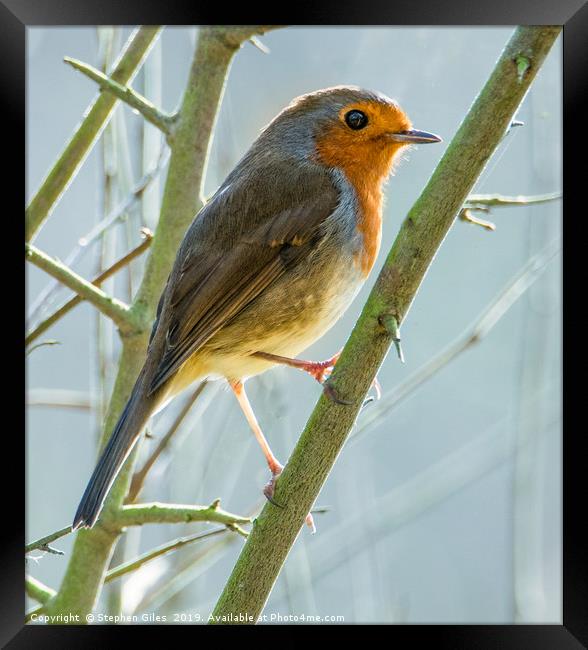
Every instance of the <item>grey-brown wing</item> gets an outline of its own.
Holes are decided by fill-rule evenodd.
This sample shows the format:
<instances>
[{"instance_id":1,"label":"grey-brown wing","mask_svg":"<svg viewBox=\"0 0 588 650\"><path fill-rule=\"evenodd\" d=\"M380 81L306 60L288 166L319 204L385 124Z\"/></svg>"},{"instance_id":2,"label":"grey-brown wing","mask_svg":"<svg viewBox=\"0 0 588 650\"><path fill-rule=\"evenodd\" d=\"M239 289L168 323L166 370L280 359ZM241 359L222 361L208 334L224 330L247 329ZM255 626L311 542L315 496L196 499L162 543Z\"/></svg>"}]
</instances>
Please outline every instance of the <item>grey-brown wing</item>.
<instances>
[{"instance_id":1,"label":"grey-brown wing","mask_svg":"<svg viewBox=\"0 0 588 650\"><path fill-rule=\"evenodd\" d=\"M188 257L183 262L180 273L170 279L173 286L167 287L170 294L164 308L168 310L164 350L149 389L153 392L170 378L189 357L287 270L308 253L321 235L321 224L335 210L339 195L331 183L323 185L320 192L313 192L295 205L283 209L271 219L264 220L248 233L242 233L240 240L226 250L207 257L207 269L200 268L197 259Z\"/></svg>"}]
</instances>

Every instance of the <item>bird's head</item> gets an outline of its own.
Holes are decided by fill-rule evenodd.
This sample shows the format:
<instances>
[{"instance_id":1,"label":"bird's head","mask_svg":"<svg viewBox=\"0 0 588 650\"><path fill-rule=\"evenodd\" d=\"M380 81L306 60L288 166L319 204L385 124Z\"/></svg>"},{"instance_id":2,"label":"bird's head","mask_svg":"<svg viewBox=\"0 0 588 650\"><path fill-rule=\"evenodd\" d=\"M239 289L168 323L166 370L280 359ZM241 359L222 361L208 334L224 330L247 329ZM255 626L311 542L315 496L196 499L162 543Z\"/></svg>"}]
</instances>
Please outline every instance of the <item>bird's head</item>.
<instances>
[{"instance_id":1,"label":"bird's head","mask_svg":"<svg viewBox=\"0 0 588 650\"><path fill-rule=\"evenodd\" d=\"M305 94L293 100L267 127L267 134L279 138L289 151L295 152L301 157L314 160L324 165L356 173L363 169L382 178L388 174L396 154L408 145L441 142L441 138L431 133L414 129L409 118L396 102L382 94L351 86L338 86Z\"/></svg>"}]
</instances>

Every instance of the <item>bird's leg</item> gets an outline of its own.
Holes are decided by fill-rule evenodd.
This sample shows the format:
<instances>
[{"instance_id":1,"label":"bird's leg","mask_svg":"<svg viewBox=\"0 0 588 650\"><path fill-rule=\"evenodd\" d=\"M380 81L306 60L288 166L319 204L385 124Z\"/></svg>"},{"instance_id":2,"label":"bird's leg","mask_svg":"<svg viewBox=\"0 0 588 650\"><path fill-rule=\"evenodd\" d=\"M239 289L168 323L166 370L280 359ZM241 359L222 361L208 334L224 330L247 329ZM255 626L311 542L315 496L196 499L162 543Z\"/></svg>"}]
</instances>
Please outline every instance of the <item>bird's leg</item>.
<instances>
[{"instance_id":1,"label":"bird's leg","mask_svg":"<svg viewBox=\"0 0 588 650\"><path fill-rule=\"evenodd\" d=\"M331 373L342 351L340 351L332 357L322 362L317 362L294 359L264 352L255 352L254 355L272 362L290 366L305 371L322 385Z\"/></svg>"},{"instance_id":2,"label":"bird's leg","mask_svg":"<svg viewBox=\"0 0 588 650\"><path fill-rule=\"evenodd\" d=\"M262 431L246 394L243 382L231 380L229 383L250 426L260 446L265 457L272 475L272 483L270 498L273 494L273 483L275 479L282 471L283 467L274 455Z\"/></svg>"},{"instance_id":3,"label":"bird's leg","mask_svg":"<svg viewBox=\"0 0 588 650\"><path fill-rule=\"evenodd\" d=\"M297 368L306 372L309 374L324 387L324 391L327 396L334 401L343 404L348 404L350 403L339 398L332 387L327 382L341 354L341 350L332 357L322 362L307 361L296 359L259 351L254 353L254 356L265 359L269 361ZM376 376L372 384L376 394L375 399L379 400L381 396L381 386L379 381ZM374 398L369 399L371 402Z\"/></svg>"},{"instance_id":4,"label":"bird's leg","mask_svg":"<svg viewBox=\"0 0 588 650\"><path fill-rule=\"evenodd\" d=\"M246 394L243 382L236 380L229 380L229 383L248 422L260 446L268 464L272 476L270 480L264 488L263 493L270 502L279 507L283 507L278 504L273 500L273 496L275 488L275 482L277 478L283 470L283 466L274 455L262 431ZM313 533L316 531L312 515L309 513L306 518L306 523Z\"/></svg>"},{"instance_id":5,"label":"bird's leg","mask_svg":"<svg viewBox=\"0 0 588 650\"><path fill-rule=\"evenodd\" d=\"M323 386L324 393L328 398L337 403L348 406L351 402L341 399L335 390L327 380L330 376L335 365L340 355L340 350L337 354L323 362L316 362L290 358L274 354L259 351L252 354L271 362L286 365L300 369L309 374Z\"/></svg>"}]
</instances>

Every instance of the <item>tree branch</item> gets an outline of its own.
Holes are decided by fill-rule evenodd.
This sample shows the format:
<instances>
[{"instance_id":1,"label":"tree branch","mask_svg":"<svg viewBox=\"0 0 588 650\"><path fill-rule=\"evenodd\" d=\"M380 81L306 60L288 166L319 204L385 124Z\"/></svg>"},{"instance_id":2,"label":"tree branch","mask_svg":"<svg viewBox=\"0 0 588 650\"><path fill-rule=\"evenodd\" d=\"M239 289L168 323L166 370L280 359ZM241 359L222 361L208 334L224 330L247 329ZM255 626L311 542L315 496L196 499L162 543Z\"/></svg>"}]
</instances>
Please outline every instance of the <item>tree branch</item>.
<instances>
[{"instance_id":1,"label":"tree branch","mask_svg":"<svg viewBox=\"0 0 588 650\"><path fill-rule=\"evenodd\" d=\"M142 234L145 240L132 250L118 260L107 269L93 279L90 284L98 287L107 279L129 264L133 260L144 252L151 244L153 234L146 228L142 228ZM48 329L56 322L84 300L78 293L61 307L43 321L32 331L25 337L25 345L29 345Z\"/></svg>"},{"instance_id":2,"label":"tree branch","mask_svg":"<svg viewBox=\"0 0 588 650\"><path fill-rule=\"evenodd\" d=\"M285 506L280 509L268 502L258 518L213 612L216 620L226 621L243 614L257 621L286 557L346 440L375 376L392 342L393 334L382 325L389 318L402 322L435 255L473 186L512 120L513 116L561 29L557 26L517 27L484 88L476 99L422 193L405 220L360 316L329 381L333 390L350 404L343 405L322 395L282 473L276 482L275 501ZM516 61L523 53L529 64L524 71L517 69Z\"/></svg>"},{"instance_id":3,"label":"tree branch","mask_svg":"<svg viewBox=\"0 0 588 650\"><path fill-rule=\"evenodd\" d=\"M79 296L92 304L101 312L108 317L123 331L130 331L134 326L133 314L129 306L117 299L109 296L101 290L68 268L60 262L50 257L31 244L25 244L25 254L27 259L36 266L56 278L66 286L76 292Z\"/></svg>"},{"instance_id":4,"label":"tree branch","mask_svg":"<svg viewBox=\"0 0 588 650\"><path fill-rule=\"evenodd\" d=\"M125 505L121 507L109 522L121 527L132 526L137 526L154 523L188 523L198 521L214 522L227 525L250 523L252 519L224 511L220 507L220 499L216 499L210 506L196 506L175 504L153 503Z\"/></svg>"},{"instance_id":5,"label":"tree branch","mask_svg":"<svg viewBox=\"0 0 588 650\"><path fill-rule=\"evenodd\" d=\"M147 563L157 558L197 541L201 541L216 536L227 533L231 529L231 525L229 525L205 532L193 535L180 537L156 548L140 556L133 560L118 566L108 571L105 578L105 583L110 582L139 569ZM246 537L247 533L243 529L239 529ZM240 527L235 525L236 529Z\"/></svg>"},{"instance_id":6,"label":"tree branch","mask_svg":"<svg viewBox=\"0 0 588 650\"><path fill-rule=\"evenodd\" d=\"M56 595L56 591L29 575L25 576L25 588L28 595L35 600L42 604L46 603L46 602Z\"/></svg>"},{"instance_id":7,"label":"tree branch","mask_svg":"<svg viewBox=\"0 0 588 650\"><path fill-rule=\"evenodd\" d=\"M493 222L477 217L472 214L472 209L468 207L463 207L458 214L458 218L462 221L475 225L479 226L487 230L492 231L496 231L496 226Z\"/></svg>"},{"instance_id":8,"label":"tree branch","mask_svg":"<svg viewBox=\"0 0 588 650\"><path fill-rule=\"evenodd\" d=\"M47 218L72 179L95 142L101 130L111 115L117 99L112 95L101 93L93 102L85 113L85 117L74 133L57 161L48 174L27 208L25 215L25 240L30 241ZM118 83L125 84L131 80L136 73L160 30L160 26L143 26L133 32L121 54L111 76Z\"/></svg>"},{"instance_id":9,"label":"tree branch","mask_svg":"<svg viewBox=\"0 0 588 650\"><path fill-rule=\"evenodd\" d=\"M134 186L130 193L112 210L102 219L84 236L79 239L77 244L64 260L64 264L71 267L82 258L83 254L89 250L89 246L108 228L129 211L140 198L143 193L158 176L169 160L169 148L166 149L153 169L144 175ZM31 307L29 319L37 320L37 314L44 304L50 300L59 283L51 282L39 293Z\"/></svg>"},{"instance_id":10,"label":"tree branch","mask_svg":"<svg viewBox=\"0 0 588 650\"><path fill-rule=\"evenodd\" d=\"M175 117L159 109L144 97L135 91L127 85L121 84L101 72L90 65L69 57L64 57L64 61L97 83L101 89L110 93L125 103L133 109L138 111L146 120L158 128L168 139L172 136Z\"/></svg>"},{"instance_id":11,"label":"tree branch","mask_svg":"<svg viewBox=\"0 0 588 650\"><path fill-rule=\"evenodd\" d=\"M505 196L498 194L473 194L469 196L458 215L460 220L479 226L491 231L497 230L495 224L491 222L473 215L472 211L490 212L492 207L515 207L526 206L545 203L560 199L563 195L559 192L532 196Z\"/></svg>"},{"instance_id":12,"label":"tree branch","mask_svg":"<svg viewBox=\"0 0 588 650\"><path fill-rule=\"evenodd\" d=\"M25 546L25 555L35 550L41 550L47 552L51 552L55 553L57 549L53 549L48 545L52 542L67 535L72 532L71 525L61 529L35 541L30 543ZM64 554L60 551L57 551L58 554Z\"/></svg>"},{"instance_id":13,"label":"tree branch","mask_svg":"<svg viewBox=\"0 0 588 650\"><path fill-rule=\"evenodd\" d=\"M508 196L497 194L472 194L467 197L466 205L474 210L477 206L498 207L510 207L525 206L546 203L563 198L561 192L554 192L545 194L527 196L523 195L515 196Z\"/></svg>"},{"instance_id":14,"label":"tree branch","mask_svg":"<svg viewBox=\"0 0 588 650\"><path fill-rule=\"evenodd\" d=\"M45 609L45 605L41 605L26 613L25 616L24 620L25 624L31 622L29 621L34 620L33 617L37 617L43 613L44 613Z\"/></svg>"},{"instance_id":15,"label":"tree branch","mask_svg":"<svg viewBox=\"0 0 588 650\"><path fill-rule=\"evenodd\" d=\"M60 343L59 341L52 339L51 339L39 343L27 349L26 352L27 356L29 355L35 350L42 347L49 346L59 345Z\"/></svg>"}]
</instances>

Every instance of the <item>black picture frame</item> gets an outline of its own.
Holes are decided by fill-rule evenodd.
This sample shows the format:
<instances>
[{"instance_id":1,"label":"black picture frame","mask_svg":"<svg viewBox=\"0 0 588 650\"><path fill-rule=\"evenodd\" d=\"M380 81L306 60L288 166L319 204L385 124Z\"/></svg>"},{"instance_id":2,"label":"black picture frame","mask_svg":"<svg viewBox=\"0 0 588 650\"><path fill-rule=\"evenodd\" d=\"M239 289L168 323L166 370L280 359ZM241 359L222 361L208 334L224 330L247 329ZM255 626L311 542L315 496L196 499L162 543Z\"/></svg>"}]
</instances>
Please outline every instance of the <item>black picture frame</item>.
<instances>
[{"instance_id":1,"label":"black picture frame","mask_svg":"<svg viewBox=\"0 0 588 650\"><path fill-rule=\"evenodd\" d=\"M25 151L16 126L25 123L25 27L35 25L156 24L234 24L359 25L480 25L563 24L564 108L564 213L571 223L564 231L565 248L564 265L564 310L573 310L583 292L570 286L578 275L569 268L580 257L567 247L582 244L580 229L586 210L579 198L585 176L582 165L571 160L574 150L582 151L588 113L585 99L588 74L588 6L584 0L516 0L475 3L471 0L445 0L441 3L424 0L364 0L358 3L300 1L296 4L265 7L242 3L225 8L209 3L177 5L150 0L118 2L111 0L0 0L0 43L3 80L1 87L2 105L6 114L4 125L11 125L5 136L16 138L10 155ZM563 625L392 625L385 631L387 643L431 644L450 648L545 648L561 650L588 646L588 584L585 554L586 542L581 529L585 515L582 474L585 456L581 453L582 431L567 410L582 402L583 388L580 373L572 378L573 364L578 362L564 354L564 390L563 593ZM158 643L153 633L170 644L169 634L196 632L188 626L156 626L156 631L143 626L58 626L24 626L23 552L24 538L24 499L13 498L14 482L6 471L1 473L3 480L12 482L1 492L15 512L4 516L11 522L2 535L3 578L0 599L2 647L17 648L41 647L45 648L104 647L109 643L137 643L137 634L149 634L149 644ZM273 635L273 642L282 644L283 634L267 625L238 631L240 635ZM24 458L24 446L15 429L4 431L6 438L19 440L13 452L5 451L6 458ZM9 169L15 176L14 183L5 186L3 194L16 194L22 168L15 164ZM582 349L573 332L565 328L565 346L576 351ZM199 627L194 642L203 643L204 627ZM9 247L17 256L21 249L10 239ZM5 216L6 221L20 223L17 218ZM317 629L301 631L314 637ZM300 643L317 643L308 637Z\"/></svg>"}]
</instances>

